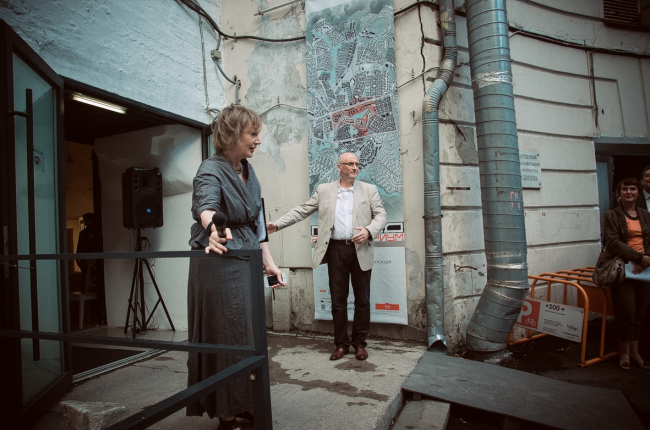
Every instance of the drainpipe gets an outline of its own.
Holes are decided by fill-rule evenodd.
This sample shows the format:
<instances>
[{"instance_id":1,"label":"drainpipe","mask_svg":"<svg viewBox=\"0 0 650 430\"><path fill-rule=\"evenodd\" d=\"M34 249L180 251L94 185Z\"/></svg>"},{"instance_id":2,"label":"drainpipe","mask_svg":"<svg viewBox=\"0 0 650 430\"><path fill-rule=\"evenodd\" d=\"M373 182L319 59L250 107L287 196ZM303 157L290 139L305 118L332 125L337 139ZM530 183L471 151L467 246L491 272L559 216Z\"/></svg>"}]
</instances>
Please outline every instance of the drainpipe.
<instances>
[{"instance_id":1,"label":"drainpipe","mask_svg":"<svg viewBox=\"0 0 650 430\"><path fill-rule=\"evenodd\" d=\"M507 16L505 6L505 0L466 0L467 27L479 156L479 166L485 248L487 264L487 283L466 331L466 347L485 359L488 352L497 353L506 347L509 334L519 314L529 287L527 276L527 255L523 199L513 92Z\"/></svg>"},{"instance_id":2,"label":"drainpipe","mask_svg":"<svg viewBox=\"0 0 650 430\"><path fill-rule=\"evenodd\" d=\"M440 23L442 31L444 52L442 61L436 78L424 96L422 117L423 127L423 134L425 234L425 285L428 344L430 349L446 352L446 340L444 334L444 286L442 256L441 209L440 196L439 143L439 129L438 110L440 101L454 77L457 56L455 14L453 0L441 0L439 4Z\"/></svg>"}]
</instances>

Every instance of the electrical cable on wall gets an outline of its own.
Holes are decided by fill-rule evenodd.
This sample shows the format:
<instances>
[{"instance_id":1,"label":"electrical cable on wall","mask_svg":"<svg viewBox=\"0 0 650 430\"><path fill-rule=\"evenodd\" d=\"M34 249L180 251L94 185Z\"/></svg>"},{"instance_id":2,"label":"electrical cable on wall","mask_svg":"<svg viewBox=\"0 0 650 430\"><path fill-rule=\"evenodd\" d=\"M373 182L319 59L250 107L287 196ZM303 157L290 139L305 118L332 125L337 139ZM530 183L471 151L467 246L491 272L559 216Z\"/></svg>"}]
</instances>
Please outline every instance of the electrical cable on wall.
<instances>
[{"instance_id":1,"label":"electrical cable on wall","mask_svg":"<svg viewBox=\"0 0 650 430\"><path fill-rule=\"evenodd\" d=\"M232 78L228 77L220 65L221 53L219 49L221 44L221 37L235 40L250 39L271 42L291 42L301 40L305 40L305 36L281 39L273 39L255 36L243 36L229 35L223 32L217 24L201 6L194 0L177 0L199 15L199 22L201 37L204 74L204 84L206 99L206 110L212 119L212 112L220 112L220 109L213 109L209 107L209 103L207 87L207 75L205 69L204 40L203 38L202 19L200 18L205 18L211 26L217 33L217 45L216 49L211 51L211 56L219 71L226 80L235 86L235 104L239 104L239 90L241 87L241 82L236 75ZM424 5L438 10L438 5L430 1L424 0L412 4L395 12L394 17L414 7ZM261 114L263 115L282 104L278 103ZM288 105L283 105L292 108L306 110L306 109Z\"/></svg>"},{"instance_id":2,"label":"electrical cable on wall","mask_svg":"<svg viewBox=\"0 0 650 430\"><path fill-rule=\"evenodd\" d=\"M206 19L219 35L227 39L239 40L250 39L271 42L291 42L299 40L304 40L306 36L282 39L273 39L247 35L243 36L229 35L223 32L216 23L198 3L194 0L177 0ZM535 33L525 29L518 28L509 23L509 29L515 33L525 35L534 38L542 38L550 42L553 42L567 46L571 46L584 49L590 49L590 47L585 45L570 41L564 41L553 37ZM425 6L429 7L433 10L439 10L438 4L428 0L421 0L394 12L395 17L409 10L418 6ZM650 57L650 54L638 53L630 52L618 49L599 47L591 47L591 49L596 49L600 51L645 58ZM465 16L465 13L461 11L456 11L459 16ZM510 37L514 36L513 33Z\"/></svg>"},{"instance_id":3,"label":"electrical cable on wall","mask_svg":"<svg viewBox=\"0 0 650 430\"><path fill-rule=\"evenodd\" d=\"M299 110L304 110L305 112L308 108L299 107L278 102L277 104L272 106L258 115L261 117L263 116L272 110L278 107L283 106Z\"/></svg>"},{"instance_id":4,"label":"electrical cable on wall","mask_svg":"<svg viewBox=\"0 0 650 430\"><path fill-rule=\"evenodd\" d=\"M228 77L222 68L220 64L221 56L221 52L217 49L211 51L211 57L215 63L219 71L226 80L231 83L235 85L235 104L239 104L239 90L241 87L241 80L239 80L235 74L232 79Z\"/></svg>"},{"instance_id":5,"label":"electrical cable on wall","mask_svg":"<svg viewBox=\"0 0 650 430\"><path fill-rule=\"evenodd\" d=\"M177 0L179 1L189 8L205 18L210 24L223 38L237 40L250 39L269 42L290 42L304 40L306 36L301 36L292 38L280 39L273 39L256 36L247 35L243 36L229 35L223 32L216 23L198 3L194 0Z\"/></svg>"},{"instance_id":6,"label":"electrical cable on wall","mask_svg":"<svg viewBox=\"0 0 650 430\"><path fill-rule=\"evenodd\" d=\"M240 40L249 39L270 42L292 42L306 39L305 35L291 38L277 39L272 39L263 37L248 35L241 36L225 34L216 23L202 7L194 0L177 0L207 20L216 32L222 37L226 39ZM435 10L439 9L438 4L427 0L422 0L405 7L393 13L395 17L417 6L427 6ZM220 38L218 45L219 47Z\"/></svg>"}]
</instances>

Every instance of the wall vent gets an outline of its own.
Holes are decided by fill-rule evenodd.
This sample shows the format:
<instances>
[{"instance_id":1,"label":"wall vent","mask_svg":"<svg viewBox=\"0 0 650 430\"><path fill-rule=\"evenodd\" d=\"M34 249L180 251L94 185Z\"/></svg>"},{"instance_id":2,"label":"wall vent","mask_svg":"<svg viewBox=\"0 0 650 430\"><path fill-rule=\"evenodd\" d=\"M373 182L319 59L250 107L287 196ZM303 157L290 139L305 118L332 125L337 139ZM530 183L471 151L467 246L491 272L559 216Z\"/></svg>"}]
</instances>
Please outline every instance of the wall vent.
<instances>
[{"instance_id":1,"label":"wall vent","mask_svg":"<svg viewBox=\"0 0 650 430\"><path fill-rule=\"evenodd\" d=\"M638 24L639 22L640 9L639 4L639 0L603 0L603 5L604 21L619 24Z\"/></svg>"}]
</instances>

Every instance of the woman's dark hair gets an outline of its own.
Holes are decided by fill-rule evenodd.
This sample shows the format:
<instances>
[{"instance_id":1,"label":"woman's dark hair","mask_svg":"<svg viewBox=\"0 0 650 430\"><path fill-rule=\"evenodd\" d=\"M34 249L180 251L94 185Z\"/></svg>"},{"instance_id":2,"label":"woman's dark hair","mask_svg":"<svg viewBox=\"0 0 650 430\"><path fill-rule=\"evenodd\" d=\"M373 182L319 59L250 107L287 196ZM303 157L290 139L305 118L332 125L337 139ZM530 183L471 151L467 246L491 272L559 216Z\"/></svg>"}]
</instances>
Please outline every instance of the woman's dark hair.
<instances>
[{"instance_id":1,"label":"woman's dark hair","mask_svg":"<svg viewBox=\"0 0 650 430\"><path fill-rule=\"evenodd\" d=\"M639 192L641 189L640 183L638 179L631 177L629 177L622 180L617 184L616 189L616 193L615 193L617 198L620 197L620 192L623 185L628 186L635 186Z\"/></svg>"},{"instance_id":2,"label":"woman's dark hair","mask_svg":"<svg viewBox=\"0 0 650 430\"><path fill-rule=\"evenodd\" d=\"M222 110L211 126L213 133L213 145L216 150L226 150L234 147L242 134L248 127L252 127L253 130L259 132L262 127L262 122L259 116L253 111L240 105L232 104Z\"/></svg>"}]
</instances>

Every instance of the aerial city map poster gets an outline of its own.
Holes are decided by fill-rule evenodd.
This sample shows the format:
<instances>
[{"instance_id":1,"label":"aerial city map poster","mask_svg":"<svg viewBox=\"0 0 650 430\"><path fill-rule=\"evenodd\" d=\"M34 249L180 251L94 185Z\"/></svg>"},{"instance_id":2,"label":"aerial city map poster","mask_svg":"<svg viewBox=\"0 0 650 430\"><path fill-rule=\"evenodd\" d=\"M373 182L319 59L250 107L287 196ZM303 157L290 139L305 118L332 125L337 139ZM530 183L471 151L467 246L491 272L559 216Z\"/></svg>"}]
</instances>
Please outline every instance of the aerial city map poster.
<instances>
[{"instance_id":1,"label":"aerial city map poster","mask_svg":"<svg viewBox=\"0 0 650 430\"><path fill-rule=\"evenodd\" d=\"M336 180L339 176L336 166L339 154L353 151L358 157L362 166L357 180L376 184L388 216L388 225L375 239L375 256L371 284L371 322L407 324L405 262L401 166L399 143L395 63L393 0L306 0L307 24L307 70L309 173L311 194L319 184ZM322 264L314 272L315 318L331 321L331 302L328 285L327 268ZM317 213L312 218L312 244L317 240ZM348 301L349 318L353 317L354 299L351 291Z\"/></svg>"}]
</instances>

